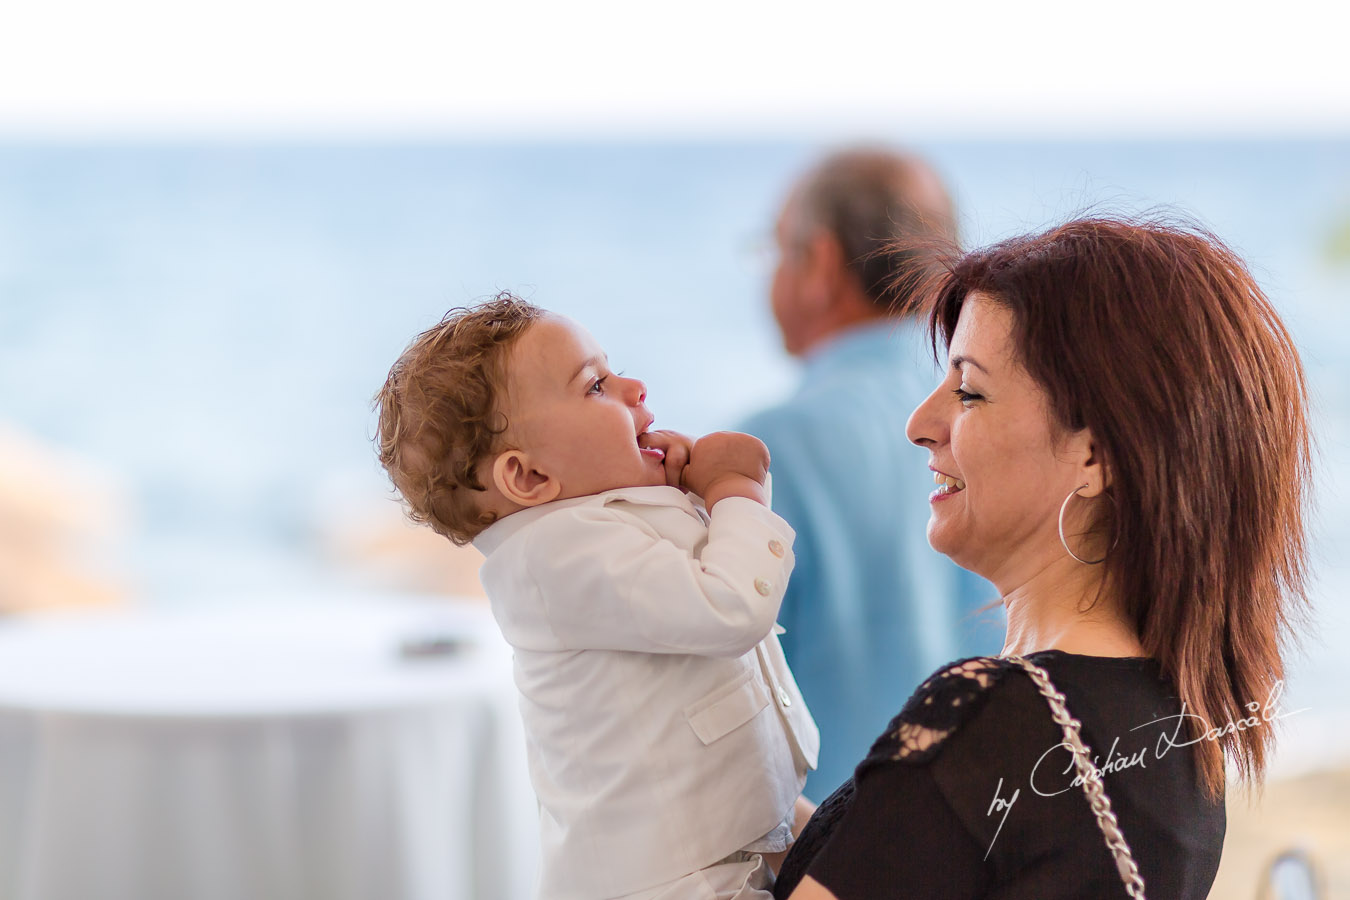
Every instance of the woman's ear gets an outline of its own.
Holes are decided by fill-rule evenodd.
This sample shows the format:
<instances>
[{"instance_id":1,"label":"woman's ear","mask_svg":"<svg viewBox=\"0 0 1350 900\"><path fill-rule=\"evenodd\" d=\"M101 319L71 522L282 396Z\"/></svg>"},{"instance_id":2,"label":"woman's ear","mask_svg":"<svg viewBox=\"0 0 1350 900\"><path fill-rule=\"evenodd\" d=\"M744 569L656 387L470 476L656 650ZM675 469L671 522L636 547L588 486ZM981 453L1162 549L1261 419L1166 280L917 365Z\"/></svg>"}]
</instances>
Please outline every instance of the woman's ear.
<instances>
[{"instance_id":1,"label":"woman's ear","mask_svg":"<svg viewBox=\"0 0 1350 900\"><path fill-rule=\"evenodd\" d=\"M1078 494L1085 498L1097 496L1111 486L1112 480L1110 471L1106 463L1099 444L1095 441L1089 429L1083 428L1070 438L1071 454L1080 460L1080 477L1076 483L1088 485Z\"/></svg>"},{"instance_id":2,"label":"woman's ear","mask_svg":"<svg viewBox=\"0 0 1350 900\"><path fill-rule=\"evenodd\" d=\"M492 480L495 486L508 501L523 507L532 507L554 500L561 491L561 485L556 479L532 467L528 454L519 450L507 450L499 454L492 463Z\"/></svg>"}]
</instances>

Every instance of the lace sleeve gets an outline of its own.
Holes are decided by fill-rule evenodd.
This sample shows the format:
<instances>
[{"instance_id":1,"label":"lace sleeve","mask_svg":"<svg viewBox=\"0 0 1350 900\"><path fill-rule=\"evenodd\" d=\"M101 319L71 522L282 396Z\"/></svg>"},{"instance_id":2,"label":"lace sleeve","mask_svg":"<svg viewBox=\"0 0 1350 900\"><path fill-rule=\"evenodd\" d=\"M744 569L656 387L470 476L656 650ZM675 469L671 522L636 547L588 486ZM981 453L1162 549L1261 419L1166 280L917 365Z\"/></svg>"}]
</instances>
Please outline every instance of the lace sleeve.
<instances>
[{"instance_id":1,"label":"lace sleeve","mask_svg":"<svg viewBox=\"0 0 1350 900\"><path fill-rule=\"evenodd\" d=\"M918 687L883 735L876 741L868 756L859 768L859 772L872 765L898 761L915 764L926 763L936 756L943 744L981 705L992 687L1013 665L1006 660L992 657L976 657L951 663L938 670Z\"/></svg>"}]
</instances>

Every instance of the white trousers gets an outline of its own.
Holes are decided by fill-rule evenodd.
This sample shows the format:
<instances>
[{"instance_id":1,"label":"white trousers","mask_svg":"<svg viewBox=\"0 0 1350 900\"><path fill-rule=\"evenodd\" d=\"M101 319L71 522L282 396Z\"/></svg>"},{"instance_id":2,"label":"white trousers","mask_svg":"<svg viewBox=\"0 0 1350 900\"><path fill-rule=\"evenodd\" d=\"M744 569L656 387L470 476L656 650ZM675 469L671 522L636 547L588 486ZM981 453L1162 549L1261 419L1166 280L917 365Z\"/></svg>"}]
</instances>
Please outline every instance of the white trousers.
<instances>
[{"instance_id":1,"label":"white trousers","mask_svg":"<svg viewBox=\"0 0 1350 900\"><path fill-rule=\"evenodd\" d=\"M625 896L615 900L772 900L773 875L767 863L759 853L738 851L720 862L658 887Z\"/></svg>"}]
</instances>

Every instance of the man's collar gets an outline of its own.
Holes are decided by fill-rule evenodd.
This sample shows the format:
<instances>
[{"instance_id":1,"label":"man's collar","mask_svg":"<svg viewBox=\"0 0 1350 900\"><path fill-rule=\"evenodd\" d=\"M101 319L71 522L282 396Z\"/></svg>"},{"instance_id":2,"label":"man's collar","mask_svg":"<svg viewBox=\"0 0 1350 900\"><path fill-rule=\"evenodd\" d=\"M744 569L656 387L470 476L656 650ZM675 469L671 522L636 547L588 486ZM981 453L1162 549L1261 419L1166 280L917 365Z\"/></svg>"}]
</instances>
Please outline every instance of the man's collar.
<instances>
[{"instance_id":1,"label":"man's collar","mask_svg":"<svg viewBox=\"0 0 1350 900\"><path fill-rule=\"evenodd\" d=\"M819 343L803 357L803 366L808 371L817 371L823 368L832 368L839 360L851 360L860 357L899 357L903 354L913 354L914 337L922 333L923 323L910 317L900 318L887 318L869 321L840 331Z\"/></svg>"}]
</instances>

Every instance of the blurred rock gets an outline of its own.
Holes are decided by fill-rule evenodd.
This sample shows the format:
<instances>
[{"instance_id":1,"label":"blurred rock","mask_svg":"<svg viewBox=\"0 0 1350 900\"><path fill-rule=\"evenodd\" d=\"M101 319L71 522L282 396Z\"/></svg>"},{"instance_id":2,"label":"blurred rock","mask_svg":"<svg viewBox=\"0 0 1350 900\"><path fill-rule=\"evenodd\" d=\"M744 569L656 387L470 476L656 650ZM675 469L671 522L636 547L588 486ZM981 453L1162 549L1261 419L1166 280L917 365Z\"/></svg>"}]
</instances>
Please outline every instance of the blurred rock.
<instances>
[{"instance_id":1,"label":"blurred rock","mask_svg":"<svg viewBox=\"0 0 1350 900\"><path fill-rule=\"evenodd\" d=\"M0 425L0 613L110 606L126 602L127 588L114 571L116 548L127 532L130 505L126 488L113 474L90 460L46 444L12 426Z\"/></svg>"},{"instance_id":2,"label":"blurred rock","mask_svg":"<svg viewBox=\"0 0 1350 900\"><path fill-rule=\"evenodd\" d=\"M315 532L323 557L368 588L426 594L439 594L487 602L477 574L484 557L472 547L457 547L428 527L411 523L384 481L350 474L325 478L315 504Z\"/></svg>"}]
</instances>

